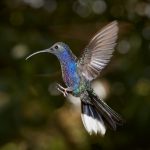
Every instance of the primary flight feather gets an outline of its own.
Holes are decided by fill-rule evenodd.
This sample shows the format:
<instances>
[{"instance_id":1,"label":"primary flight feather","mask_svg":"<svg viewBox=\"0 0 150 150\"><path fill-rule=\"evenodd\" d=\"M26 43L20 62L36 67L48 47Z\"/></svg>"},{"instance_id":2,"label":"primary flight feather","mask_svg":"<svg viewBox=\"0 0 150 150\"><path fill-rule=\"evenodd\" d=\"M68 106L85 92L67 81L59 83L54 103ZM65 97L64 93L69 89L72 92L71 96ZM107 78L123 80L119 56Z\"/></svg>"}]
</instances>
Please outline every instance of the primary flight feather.
<instances>
[{"instance_id":1,"label":"primary flight feather","mask_svg":"<svg viewBox=\"0 0 150 150\"><path fill-rule=\"evenodd\" d=\"M118 33L118 23L115 21L106 26L102 29L94 36L86 47L84 51L83 56L79 59L78 63L83 75L90 81L94 79L99 75L101 71L107 64L109 62L115 47Z\"/></svg>"}]
</instances>

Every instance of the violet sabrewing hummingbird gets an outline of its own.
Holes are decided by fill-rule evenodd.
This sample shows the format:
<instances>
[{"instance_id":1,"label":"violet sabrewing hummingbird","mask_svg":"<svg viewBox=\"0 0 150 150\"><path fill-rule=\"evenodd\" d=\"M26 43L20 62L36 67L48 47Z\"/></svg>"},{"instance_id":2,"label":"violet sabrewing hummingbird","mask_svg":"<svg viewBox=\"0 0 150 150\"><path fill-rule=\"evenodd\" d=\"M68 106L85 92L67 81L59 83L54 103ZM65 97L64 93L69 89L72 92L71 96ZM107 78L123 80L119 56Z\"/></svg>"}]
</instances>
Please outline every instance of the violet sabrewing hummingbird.
<instances>
[{"instance_id":1,"label":"violet sabrewing hummingbird","mask_svg":"<svg viewBox=\"0 0 150 150\"><path fill-rule=\"evenodd\" d=\"M98 134L104 135L106 131L106 123L115 130L117 125L122 124L123 121L119 114L118 114L107 105L103 100L98 97L94 91L91 86L91 82L98 77L101 71L107 64L109 62L115 47L118 34L118 25L117 21L113 21L104 27L92 38L87 46L86 46L82 55L79 59L74 55L68 45L62 42L57 42L51 47L47 49L40 51L36 52L32 54L25 59L27 59L34 55L39 53L43 53L47 52L55 55L58 59L60 63L62 72L62 76L65 83L67 87L63 88L59 83L57 89L62 92L64 96L68 96L69 93L76 97L80 97L81 101L81 117L85 128L89 134L95 134L100 133Z\"/></svg>"}]
</instances>

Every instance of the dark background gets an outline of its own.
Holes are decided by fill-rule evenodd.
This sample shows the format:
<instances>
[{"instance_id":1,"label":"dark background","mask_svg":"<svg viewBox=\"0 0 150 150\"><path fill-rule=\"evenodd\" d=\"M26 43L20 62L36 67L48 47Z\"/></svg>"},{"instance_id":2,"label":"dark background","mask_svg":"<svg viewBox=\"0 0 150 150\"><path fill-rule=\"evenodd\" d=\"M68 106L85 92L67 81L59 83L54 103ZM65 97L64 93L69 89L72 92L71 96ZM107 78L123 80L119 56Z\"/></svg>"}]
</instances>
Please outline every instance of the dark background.
<instances>
[{"instance_id":1,"label":"dark background","mask_svg":"<svg viewBox=\"0 0 150 150\"><path fill-rule=\"evenodd\" d=\"M60 0L1 0L0 3L0 150L68 150L72 149L79 150L118 150L122 149L135 150L150 150L150 42L150 0L70 0L66 1ZM113 58L107 67L103 71L99 79L95 81L95 88L104 100L114 109L121 114L126 121L126 123L115 131L108 128L106 135L104 137L98 136L90 136L85 130L82 124L80 116L80 108L79 103L74 99L75 105L71 104L73 99L67 100L55 90L56 81L62 84L60 65L56 57L46 53L38 55L27 61L25 59L28 55L36 51L47 48L56 42L61 41L66 42L78 57L86 45L95 32L105 25L116 19L119 23L119 36L118 43Z\"/></svg>"}]
</instances>

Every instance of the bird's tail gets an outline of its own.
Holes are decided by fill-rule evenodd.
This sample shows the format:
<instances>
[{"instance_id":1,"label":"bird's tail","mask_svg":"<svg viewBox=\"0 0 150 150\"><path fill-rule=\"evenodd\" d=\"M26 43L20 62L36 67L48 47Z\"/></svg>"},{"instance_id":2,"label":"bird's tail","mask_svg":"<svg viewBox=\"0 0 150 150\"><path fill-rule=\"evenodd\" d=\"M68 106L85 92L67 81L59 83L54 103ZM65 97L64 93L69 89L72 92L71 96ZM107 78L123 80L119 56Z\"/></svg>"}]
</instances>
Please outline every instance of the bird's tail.
<instances>
[{"instance_id":1,"label":"bird's tail","mask_svg":"<svg viewBox=\"0 0 150 150\"><path fill-rule=\"evenodd\" d=\"M107 105L104 101L99 98L98 97L93 91L87 91L88 94L85 95L85 97L81 98L81 109L82 113L81 116L84 126L88 132L89 134L96 133L94 134L101 133L99 134L104 135L106 131L106 127L104 123L104 121L111 127L115 130L116 130L116 126L123 123L123 121L119 114L118 114ZM86 98L90 99L88 100L86 102ZM90 100L90 103L89 101Z\"/></svg>"}]
</instances>

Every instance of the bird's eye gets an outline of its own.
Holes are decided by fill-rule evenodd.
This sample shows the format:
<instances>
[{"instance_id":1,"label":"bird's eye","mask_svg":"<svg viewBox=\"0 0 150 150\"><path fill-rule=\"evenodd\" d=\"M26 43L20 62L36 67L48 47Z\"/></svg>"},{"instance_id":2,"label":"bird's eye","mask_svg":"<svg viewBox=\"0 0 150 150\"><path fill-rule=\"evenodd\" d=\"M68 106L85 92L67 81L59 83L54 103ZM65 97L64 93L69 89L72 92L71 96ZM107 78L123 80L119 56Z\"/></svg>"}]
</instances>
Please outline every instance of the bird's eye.
<instances>
[{"instance_id":1,"label":"bird's eye","mask_svg":"<svg viewBox=\"0 0 150 150\"><path fill-rule=\"evenodd\" d=\"M55 49L58 49L58 46L56 44Z\"/></svg>"}]
</instances>

